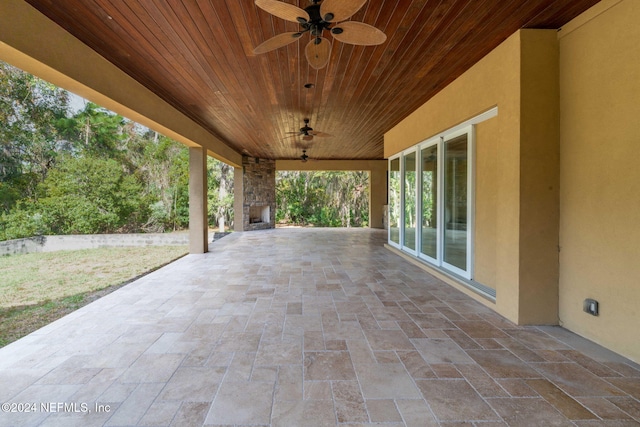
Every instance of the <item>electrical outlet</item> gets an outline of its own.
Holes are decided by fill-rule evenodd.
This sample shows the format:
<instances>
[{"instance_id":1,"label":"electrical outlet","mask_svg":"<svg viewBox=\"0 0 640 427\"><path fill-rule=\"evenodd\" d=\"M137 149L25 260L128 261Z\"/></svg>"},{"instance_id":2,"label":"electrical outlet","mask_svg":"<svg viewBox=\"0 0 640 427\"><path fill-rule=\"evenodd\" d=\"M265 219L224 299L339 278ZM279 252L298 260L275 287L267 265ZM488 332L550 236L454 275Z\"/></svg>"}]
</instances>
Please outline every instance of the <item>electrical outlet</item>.
<instances>
[{"instance_id":1,"label":"electrical outlet","mask_svg":"<svg viewBox=\"0 0 640 427\"><path fill-rule=\"evenodd\" d=\"M593 299L585 299L583 305L583 311L594 316L598 316L599 312L599 302Z\"/></svg>"}]
</instances>

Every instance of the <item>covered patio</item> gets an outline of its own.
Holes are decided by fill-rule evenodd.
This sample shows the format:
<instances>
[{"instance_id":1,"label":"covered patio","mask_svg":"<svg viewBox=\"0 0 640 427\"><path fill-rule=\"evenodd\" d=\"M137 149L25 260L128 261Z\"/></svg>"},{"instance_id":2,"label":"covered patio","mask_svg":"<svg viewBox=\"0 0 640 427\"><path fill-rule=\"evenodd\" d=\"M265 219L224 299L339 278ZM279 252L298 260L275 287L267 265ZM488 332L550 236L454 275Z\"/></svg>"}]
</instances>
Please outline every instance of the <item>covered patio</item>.
<instances>
[{"instance_id":1,"label":"covered patio","mask_svg":"<svg viewBox=\"0 0 640 427\"><path fill-rule=\"evenodd\" d=\"M518 326L384 247L388 234L377 229L277 229L232 234L210 245L208 253L189 255L148 275L0 350L0 426L172 426L182 425L287 426L376 425L393 426L631 426L640 423L640 366L557 326Z\"/></svg>"},{"instance_id":2,"label":"covered patio","mask_svg":"<svg viewBox=\"0 0 640 427\"><path fill-rule=\"evenodd\" d=\"M638 363L640 359L638 302L640 298L638 250L640 199L637 129L640 59L638 52L640 4L637 0L407 0L380 2L353 0L85 1L5 0L0 3L0 59L66 89L190 147L190 254L206 253L208 224L206 162L209 155L234 167L234 228L238 231L275 226L275 174L282 170L356 170L369 172L369 226L390 229L388 245L423 264L428 271L496 313L521 326L559 325ZM378 35L374 44L344 36L355 26ZM309 61L308 47L327 46L324 65ZM600 310L584 310L593 301ZM275 50L261 51L267 41Z\"/></svg>"}]
</instances>

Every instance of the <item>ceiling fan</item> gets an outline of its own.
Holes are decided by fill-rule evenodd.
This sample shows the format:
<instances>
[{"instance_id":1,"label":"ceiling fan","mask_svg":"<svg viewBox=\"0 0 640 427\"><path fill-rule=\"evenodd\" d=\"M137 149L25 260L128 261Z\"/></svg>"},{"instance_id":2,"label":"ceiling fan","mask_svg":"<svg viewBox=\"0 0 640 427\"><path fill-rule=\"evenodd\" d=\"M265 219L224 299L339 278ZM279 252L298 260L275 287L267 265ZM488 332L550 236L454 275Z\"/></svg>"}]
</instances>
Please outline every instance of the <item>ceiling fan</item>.
<instances>
[{"instance_id":1,"label":"ceiling fan","mask_svg":"<svg viewBox=\"0 0 640 427\"><path fill-rule=\"evenodd\" d=\"M365 4L367 0L325 0L320 4L320 0L312 0L312 4L303 9L291 4L276 0L254 0L257 6L271 14L288 21L297 23L302 26L302 31L281 33L267 40L256 47L253 52L257 54L265 53L287 45L299 39L308 31L311 35L311 39L305 49L305 55L311 67L315 69L320 69L326 66L329 60L332 45L330 41L322 35L325 30L329 31L336 40L349 44L368 46L381 44L385 42L387 37L384 32L366 23L354 21L345 21L353 15Z\"/></svg>"},{"instance_id":2,"label":"ceiling fan","mask_svg":"<svg viewBox=\"0 0 640 427\"><path fill-rule=\"evenodd\" d=\"M309 126L309 119L305 117L304 122L304 127L300 128L298 132L287 132L288 134L292 134L296 136L302 136L303 141L308 141L312 140L314 136L323 137L332 137L333 135L326 133L322 132L314 131L314 129Z\"/></svg>"},{"instance_id":3,"label":"ceiling fan","mask_svg":"<svg viewBox=\"0 0 640 427\"><path fill-rule=\"evenodd\" d=\"M302 150L302 155L298 158L302 161L301 162L305 163L309 161L313 162L317 162L320 160L318 159L309 157L306 153L307 150L305 149Z\"/></svg>"}]
</instances>

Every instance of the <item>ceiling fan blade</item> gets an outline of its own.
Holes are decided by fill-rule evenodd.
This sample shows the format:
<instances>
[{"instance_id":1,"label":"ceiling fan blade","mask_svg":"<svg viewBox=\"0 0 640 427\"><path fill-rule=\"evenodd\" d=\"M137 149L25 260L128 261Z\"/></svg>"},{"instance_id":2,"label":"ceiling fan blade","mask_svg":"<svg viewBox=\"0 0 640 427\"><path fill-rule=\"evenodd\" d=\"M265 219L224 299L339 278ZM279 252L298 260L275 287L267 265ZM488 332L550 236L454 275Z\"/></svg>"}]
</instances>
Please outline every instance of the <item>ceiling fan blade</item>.
<instances>
[{"instance_id":1,"label":"ceiling fan blade","mask_svg":"<svg viewBox=\"0 0 640 427\"><path fill-rule=\"evenodd\" d=\"M311 67L317 70L326 66L329 60L331 51L331 43L328 39L321 37L313 38L307 45L305 49L305 55ZM320 43L317 43L318 39Z\"/></svg>"},{"instance_id":2,"label":"ceiling fan blade","mask_svg":"<svg viewBox=\"0 0 640 427\"><path fill-rule=\"evenodd\" d=\"M368 46L381 44L385 42L387 38L386 34L377 28L362 22L352 21L348 21L336 25L331 31L332 34L335 39L344 43L358 45Z\"/></svg>"},{"instance_id":3,"label":"ceiling fan blade","mask_svg":"<svg viewBox=\"0 0 640 427\"><path fill-rule=\"evenodd\" d=\"M340 22L349 18L353 15L365 4L367 0L325 0L321 3L320 12L322 19L328 22Z\"/></svg>"},{"instance_id":4,"label":"ceiling fan blade","mask_svg":"<svg viewBox=\"0 0 640 427\"><path fill-rule=\"evenodd\" d=\"M305 10L291 4L275 0L255 0L256 5L267 12L280 18L289 21L299 23L307 22L311 19Z\"/></svg>"},{"instance_id":5,"label":"ceiling fan blade","mask_svg":"<svg viewBox=\"0 0 640 427\"><path fill-rule=\"evenodd\" d=\"M312 135L315 136L323 138L328 137L333 137L333 135L327 133L321 132L312 132Z\"/></svg>"},{"instance_id":6,"label":"ceiling fan blade","mask_svg":"<svg viewBox=\"0 0 640 427\"><path fill-rule=\"evenodd\" d=\"M268 52L287 45L295 41L300 38L302 34L298 32L289 32L285 33L282 33L271 38L265 41L256 47L253 51L254 54L260 54Z\"/></svg>"}]
</instances>

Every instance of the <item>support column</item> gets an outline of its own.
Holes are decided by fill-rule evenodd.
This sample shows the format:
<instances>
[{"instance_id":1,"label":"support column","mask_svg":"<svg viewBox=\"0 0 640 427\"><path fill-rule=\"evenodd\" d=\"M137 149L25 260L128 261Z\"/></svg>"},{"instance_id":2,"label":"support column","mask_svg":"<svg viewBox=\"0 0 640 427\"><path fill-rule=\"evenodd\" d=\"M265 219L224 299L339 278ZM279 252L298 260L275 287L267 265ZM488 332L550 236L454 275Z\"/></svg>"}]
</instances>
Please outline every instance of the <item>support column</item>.
<instances>
[{"instance_id":1,"label":"support column","mask_svg":"<svg viewBox=\"0 0 640 427\"><path fill-rule=\"evenodd\" d=\"M208 223L207 200L207 153L205 148L201 147L189 147L189 253L194 254L206 253L208 250Z\"/></svg>"},{"instance_id":2,"label":"support column","mask_svg":"<svg viewBox=\"0 0 640 427\"><path fill-rule=\"evenodd\" d=\"M234 231L244 231L244 184L244 166L239 167L235 167L234 170Z\"/></svg>"},{"instance_id":3,"label":"support column","mask_svg":"<svg viewBox=\"0 0 640 427\"><path fill-rule=\"evenodd\" d=\"M377 167L373 168L369 171L369 224L370 228L384 228L384 207L387 203L387 161L381 161L376 163Z\"/></svg>"}]
</instances>

